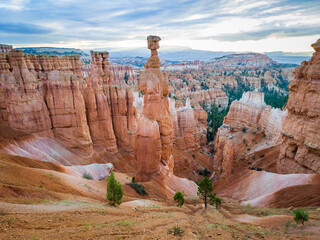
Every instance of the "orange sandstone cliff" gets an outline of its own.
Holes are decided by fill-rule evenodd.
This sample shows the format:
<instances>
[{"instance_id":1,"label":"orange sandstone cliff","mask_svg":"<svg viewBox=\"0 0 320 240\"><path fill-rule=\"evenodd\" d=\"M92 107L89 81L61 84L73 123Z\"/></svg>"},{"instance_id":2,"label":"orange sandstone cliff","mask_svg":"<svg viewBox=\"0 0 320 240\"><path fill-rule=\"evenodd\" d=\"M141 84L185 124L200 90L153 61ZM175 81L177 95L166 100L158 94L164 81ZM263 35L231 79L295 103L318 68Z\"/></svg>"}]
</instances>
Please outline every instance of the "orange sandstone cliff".
<instances>
[{"instance_id":1,"label":"orange sandstone cliff","mask_svg":"<svg viewBox=\"0 0 320 240\"><path fill-rule=\"evenodd\" d=\"M282 173L320 173L320 89L320 39L318 39L316 43L311 44L315 51L312 57L308 62L304 61L300 66L295 69L295 76L293 81L289 85L289 99L287 104L288 114L283 123L282 130L282 140L280 152L280 158L277 166Z\"/></svg>"},{"instance_id":2,"label":"orange sandstone cliff","mask_svg":"<svg viewBox=\"0 0 320 240\"><path fill-rule=\"evenodd\" d=\"M245 92L240 100L231 103L230 110L224 120L223 124L219 129L214 143L215 151L215 171L213 175L215 179L227 176L241 169L249 167L251 168L262 167L266 170L276 171L275 164L279 152L278 148L282 122L287 112L272 108L264 103L264 94L260 92ZM269 149L272 161L266 161L269 165L264 164L264 156Z\"/></svg>"},{"instance_id":3,"label":"orange sandstone cliff","mask_svg":"<svg viewBox=\"0 0 320 240\"><path fill-rule=\"evenodd\" d=\"M57 161L63 164L85 164L90 158L94 162L104 162L109 160L108 154L116 153L119 147L129 153L133 152L134 135L136 127L136 114L133 105L134 97L131 89L113 85L113 76L109 69L108 52L91 52L92 64L88 77L82 69L83 64L78 56L67 56L63 57L40 55L31 55L25 54L20 50L13 49L8 53L0 53L0 126L2 130L0 145L1 151L9 153L53 162ZM16 131L23 131L17 137ZM12 135L8 130L12 128Z\"/></svg>"}]
</instances>

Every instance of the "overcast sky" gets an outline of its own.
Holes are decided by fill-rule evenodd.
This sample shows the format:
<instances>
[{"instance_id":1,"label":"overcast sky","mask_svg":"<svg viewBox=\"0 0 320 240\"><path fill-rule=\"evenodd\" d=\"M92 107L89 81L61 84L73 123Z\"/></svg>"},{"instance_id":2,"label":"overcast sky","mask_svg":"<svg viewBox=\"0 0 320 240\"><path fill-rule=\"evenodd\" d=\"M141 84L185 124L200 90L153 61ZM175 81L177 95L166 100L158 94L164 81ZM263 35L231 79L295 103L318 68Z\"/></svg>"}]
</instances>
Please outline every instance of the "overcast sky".
<instances>
[{"instance_id":1,"label":"overcast sky","mask_svg":"<svg viewBox=\"0 0 320 240\"><path fill-rule=\"evenodd\" d=\"M133 48L146 46L146 36L153 34L161 36L162 40L160 45L167 47L173 46L188 47L195 49L219 51L255 51L259 52L276 51L289 51L293 52L306 51L312 51L310 44L320 38L320 0L264 0L225 0L221 1L209 0L198 1L180 0L120 0L116 1L106 0L0 0L0 43L11 44L15 47L30 46L41 46L70 47L86 49L99 48Z\"/></svg>"}]
</instances>

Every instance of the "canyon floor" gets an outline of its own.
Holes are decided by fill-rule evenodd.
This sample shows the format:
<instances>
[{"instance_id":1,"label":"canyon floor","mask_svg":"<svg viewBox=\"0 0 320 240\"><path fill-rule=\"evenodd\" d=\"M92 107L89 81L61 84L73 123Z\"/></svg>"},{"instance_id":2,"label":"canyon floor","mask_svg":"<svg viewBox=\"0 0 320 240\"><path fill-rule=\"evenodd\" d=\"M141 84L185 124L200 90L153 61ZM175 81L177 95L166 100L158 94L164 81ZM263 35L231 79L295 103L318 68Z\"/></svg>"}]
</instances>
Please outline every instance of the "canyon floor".
<instances>
[{"instance_id":1,"label":"canyon floor","mask_svg":"<svg viewBox=\"0 0 320 240\"><path fill-rule=\"evenodd\" d=\"M70 201L44 201L42 203L16 204L0 202L0 239L320 239L320 211L316 208L307 208L311 219L304 225L296 225L289 209L254 208L249 206L241 206L238 202L228 199L223 199L223 206L218 210L211 206L205 212L201 203L190 200L186 205L180 208L166 202L146 200L139 200L128 201L117 207L111 207L102 202ZM176 227L183 231L180 235L175 235L169 231Z\"/></svg>"}]
</instances>

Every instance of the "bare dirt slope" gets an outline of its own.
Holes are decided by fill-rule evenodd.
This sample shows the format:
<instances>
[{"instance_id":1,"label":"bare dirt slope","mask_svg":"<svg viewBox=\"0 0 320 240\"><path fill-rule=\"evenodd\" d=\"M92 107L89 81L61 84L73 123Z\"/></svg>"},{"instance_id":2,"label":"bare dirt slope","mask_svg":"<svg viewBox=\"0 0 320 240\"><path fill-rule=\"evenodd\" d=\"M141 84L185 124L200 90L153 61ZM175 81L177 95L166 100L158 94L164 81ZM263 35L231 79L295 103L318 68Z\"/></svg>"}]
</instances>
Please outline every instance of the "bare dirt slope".
<instances>
[{"instance_id":1,"label":"bare dirt slope","mask_svg":"<svg viewBox=\"0 0 320 240\"><path fill-rule=\"evenodd\" d=\"M295 225L289 211L285 209L260 209L243 207L230 200L224 200L224 206L218 211L210 206L205 213L200 203L196 205L188 204L180 208L173 205L166 207L167 203L155 202L146 206L138 206L134 204L129 204L115 208L96 202L78 202L74 201L48 202L33 206L33 210L26 208L25 212L13 206L0 210L0 239L319 239L320 221L319 211L309 208L310 220L304 228ZM170 233L174 226L179 234ZM280 215L275 217L272 213Z\"/></svg>"}]
</instances>

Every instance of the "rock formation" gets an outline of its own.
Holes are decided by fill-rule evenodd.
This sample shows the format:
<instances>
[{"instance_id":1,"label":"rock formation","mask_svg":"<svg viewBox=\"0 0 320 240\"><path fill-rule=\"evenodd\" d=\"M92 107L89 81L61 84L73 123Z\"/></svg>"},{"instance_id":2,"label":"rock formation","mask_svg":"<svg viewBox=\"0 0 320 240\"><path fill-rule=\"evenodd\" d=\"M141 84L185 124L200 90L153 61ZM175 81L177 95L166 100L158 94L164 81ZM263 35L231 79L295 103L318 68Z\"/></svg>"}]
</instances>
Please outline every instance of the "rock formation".
<instances>
[{"instance_id":1,"label":"rock formation","mask_svg":"<svg viewBox=\"0 0 320 240\"><path fill-rule=\"evenodd\" d=\"M139 88L144 94L144 102L143 113L139 120L136 136L136 142L135 155L139 164L139 168L136 177L137 181L147 181L151 180L152 176L159 171L160 162L170 170L172 171L173 167L173 159L172 155L173 145L173 125L171 115L169 111L169 103L168 99L169 87L169 83L165 73L162 73L160 69L161 64L157 52L159 45L160 38L156 36L148 36L148 47L151 51L151 56L145 65L145 71L140 72Z\"/></svg>"},{"instance_id":2,"label":"rock formation","mask_svg":"<svg viewBox=\"0 0 320 240\"><path fill-rule=\"evenodd\" d=\"M245 53L243 54L232 54L224 56L220 58L218 58L213 61L213 65L227 67L227 68L234 67L244 66L248 67L267 67L271 66L278 65L278 63L274 61L266 55L258 53Z\"/></svg>"},{"instance_id":3,"label":"rock formation","mask_svg":"<svg viewBox=\"0 0 320 240\"><path fill-rule=\"evenodd\" d=\"M113 128L110 104L109 105L110 99L108 86L113 81L112 75L108 69L109 63L107 60L108 52L97 52L91 51L91 55L92 59L91 64L91 70L87 82L88 87L85 90L85 100L86 104L87 118L91 136L94 142L103 146L110 152L116 152L117 148L116 139Z\"/></svg>"},{"instance_id":4,"label":"rock formation","mask_svg":"<svg viewBox=\"0 0 320 240\"><path fill-rule=\"evenodd\" d=\"M183 99L190 98L192 101L200 104L205 103L209 105L214 104L220 108L223 109L227 108L229 100L225 92L220 89L210 89L206 90L202 90L194 92L185 92L177 93L176 95L179 99Z\"/></svg>"},{"instance_id":5,"label":"rock formation","mask_svg":"<svg viewBox=\"0 0 320 240\"><path fill-rule=\"evenodd\" d=\"M177 109L175 107L175 100L170 98L170 110L172 117L173 121L174 131L175 147L183 150L188 152L192 152L199 151L201 146L202 147L205 145L206 141L204 141L206 138L206 121L207 115L205 111L201 108L195 109L191 107L190 103L190 99L188 98L185 106Z\"/></svg>"},{"instance_id":6,"label":"rock formation","mask_svg":"<svg viewBox=\"0 0 320 240\"><path fill-rule=\"evenodd\" d=\"M214 143L215 147L215 151L216 177L225 177L235 172L235 170L241 166L247 166L247 162L253 160L250 160L255 152L264 149L266 149L279 144L282 121L286 115L286 111L282 111L279 109L274 109L264 103L264 94L260 92L255 91L253 92L246 92L239 101L232 102L228 113L224 120L223 124L219 129Z\"/></svg>"},{"instance_id":7,"label":"rock formation","mask_svg":"<svg viewBox=\"0 0 320 240\"><path fill-rule=\"evenodd\" d=\"M15 131L23 131L34 136L25 137L14 142L3 141L1 145L2 150L25 156L48 161L57 161L67 165L72 163L74 156L70 153L60 156L47 155L37 138L41 139L52 147L54 141L58 141L57 146L60 149L64 147L78 155L78 160L84 164L83 157L98 159L94 151L97 150L102 157L104 152L111 153L117 152L119 147L130 153L133 153L134 137L136 126L136 114L133 104L133 93L131 89L112 85L113 76L109 69L108 52L91 52L92 65L87 78L82 69L83 64L78 56L66 56L62 57L54 56L24 54L21 50L14 49L7 53L0 53L0 127L7 127ZM30 141L36 144L26 144Z\"/></svg>"},{"instance_id":8,"label":"rock formation","mask_svg":"<svg viewBox=\"0 0 320 240\"><path fill-rule=\"evenodd\" d=\"M53 56L46 56L24 55L22 51L14 49L7 54L1 56L2 61L0 78L1 86L1 115L0 124L9 126L15 129L37 134L46 137L54 137L68 147L75 149L82 150L87 154L92 153L92 143L87 124L85 109L85 105L82 92L86 84L81 75L81 65L79 57L72 56L60 58Z\"/></svg>"},{"instance_id":9,"label":"rock formation","mask_svg":"<svg viewBox=\"0 0 320 240\"><path fill-rule=\"evenodd\" d=\"M8 53L12 50L12 46L11 45L1 44L0 45L0 53Z\"/></svg>"},{"instance_id":10,"label":"rock formation","mask_svg":"<svg viewBox=\"0 0 320 240\"><path fill-rule=\"evenodd\" d=\"M135 85L137 82L137 76L133 70L131 66L125 65L119 65L113 64L109 66L109 68L113 76L114 83L124 85L122 84Z\"/></svg>"},{"instance_id":11,"label":"rock formation","mask_svg":"<svg viewBox=\"0 0 320 240\"><path fill-rule=\"evenodd\" d=\"M288 114L283 123L282 130L282 141L279 161L278 166L279 170L284 173L320 173L320 87L320 38L312 46L316 52L308 62L304 61L300 66L295 69L295 76L289 85L289 99L286 107L288 110Z\"/></svg>"},{"instance_id":12,"label":"rock formation","mask_svg":"<svg viewBox=\"0 0 320 240\"><path fill-rule=\"evenodd\" d=\"M151 56L145 65L145 71L140 72L139 88L144 94L144 104L142 114L138 121L135 143L135 158L138 164L138 169L135 175L137 181L145 182L153 180L161 186L165 187L165 193L170 189L169 194L174 194L174 190L183 189L189 194L195 194L197 187L187 180L178 178L173 175L174 160L172 155L173 149L173 145L174 131L172 117L169 110L169 102L168 98L169 90L169 82L165 73L160 70L161 65L157 50L159 46L160 37L156 36L147 36L148 47L151 51ZM185 182L188 184L181 184Z\"/></svg>"}]
</instances>

